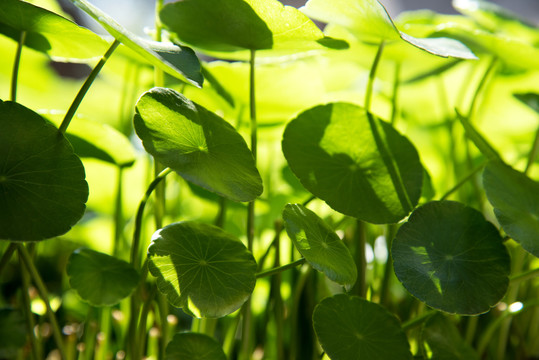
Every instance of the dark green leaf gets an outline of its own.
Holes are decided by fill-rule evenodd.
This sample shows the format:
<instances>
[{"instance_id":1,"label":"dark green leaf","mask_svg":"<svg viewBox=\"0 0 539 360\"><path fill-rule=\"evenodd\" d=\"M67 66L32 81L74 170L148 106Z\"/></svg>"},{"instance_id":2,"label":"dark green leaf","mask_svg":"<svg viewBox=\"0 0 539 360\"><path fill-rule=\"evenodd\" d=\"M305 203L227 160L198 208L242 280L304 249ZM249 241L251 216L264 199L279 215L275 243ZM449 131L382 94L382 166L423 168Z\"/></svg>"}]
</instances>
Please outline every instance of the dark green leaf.
<instances>
[{"instance_id":1,"label":"dark green leaf","mask_svg":"<svg viewBox=\"0 0 539 360\"><path fill-rule=\"evenodd\" d=\"M421 194L423 171L417 152L412 144L389 125L369 114L362 108L356 105L344 103L336 103L314 107L302 113L288 124L284 133L282 146L284 154L290 167L306 188L339 212L373 223L394 223L405 217L416 205Z\"/></svg>"},{"instance_id":2,"label":"dark green leaf","mask_svg":"<svg viewBox=\"0 0 539 360\"><path fill-rule=\"evenodd\" d=\"M219 52L223 53L244 50L278 49L296 52L325 47L340 47L336 40L326 38L319 28L306 16L293 7L287 6L276 0L207 0L203 1L191 0L184 0L165 5L160 14L160 18L165 26L182 41L207 51Z\"/></svg>"},{"instance_id":3,"label":"dark green leaf","mask_svg":"<svg viewBox=\"0 0 539 360\"><path fill-rule=\"evenodd\" d=\"M231 125L218 116L186 98L172 89L154 88L143 95L136 104L135 127L138 136L142 139L145 149L161 163L173 169L186 179L211 191L235 201L251 201L262 193L262 181L254 162L253 156L244 140Z\"/></svg>"},{"instance_id":4,"label":"dark green leaf","mask_svg":"<svg viewBox=\"0 0 539 360\"><path fill-rule=\"evenodd\" d=\"M186 332L184 333L176 333L167 346L165 360L175 360L179 359L184 360L226 360L226 356L218 342L214 339L206 335L198 333Z\"/></svg>"},{"instance_id":5,"label":"dark green leaf","mask_svg":"<svg viewBox=\"0 0 539 360\"><path fill-rule=\"evenodd\" d=\"M528 106L536 112L539 113L539 94L535 93L520 93L516 94L513 94L513 96Z\"/></svg>"},{"instance_id":6,"label":"dark green leaf","mask_svg":"<svg viewBox=\"0 0 539 360\"><path fill-rule=\"evenodd\" d=\"M484 218L482 214L476 210L454 201L429 202L416 209L410 216L408 222L402 225L393 242L391 251L396 275L410 293L429 306L451 313L472 315L486 312L504 296L508 286L508 277L510 270L510 259L501 237L496 228Z\"/></svg>"},{"instance_id":7,"label":"dark green leaf","mask_svg":"<svg viewBox=\"0 0 539 360\"><path fill-rule=\"evenodd\" d=\"M506 233L521 244L523 248L535 256L539 258L539 183L531 179L524 174L513 169L500 161L490 161L485 168L483 175L483 182L488 200L493 205L495 214L500 224Z\"/></svg>"},{"instance_id":8,"label":"dark green leaf","mask_svg":"<svg viewBox=\"0 0 539 360\"><path fill-rule=\"evenodd\" d=\"M95 306L108 306L113 305L130 295L137 286L139 281L139 275L131 264L111 256L89 249L78 249L71 254L66 269L71 287L76 290L80 297L84 300Z\"/></svg>"},{"instance_id":9,"label":"dark green leaf","mask_svg":"<svg viewBox=\"0 0 539 360\"><path fill-rule=\"evenodd\" d=\"M424 324L422 331L423 340L425 340L433 354L427 359L444 360L478 360L479 358L471 346L464 341L460 335L458 330L455 326L448 318L444 317L441 313L437 313L428 319Z\"/></svg>"},{"instance_id":10,"label":"dark green leaf","mask_svg":"<svg viewBox=\"0 0 539 360\"><path fill-rule=\"evenodd\" d=\"M85 171L80 159L73 153L73 149L65 138L55 127L33 111L17 103L0 101L0 163L0 239L16 241L41 240L64 234L83 216L88 195L88 186L85 180Z\"/></svg>"},{"instance_id":11,"label":"dark green leaf","mask_svg":"<svg viewBox=\"0 0 539 360\"><path fill-rule=\"evenodd\" d=\"M355 296L349 296L345 294L339 294L322 300L316 307L313 314L313 326L322 348L332 360L377 359L381 360L412 359L407 339L398 321L394 316L381 306Z\"/></svg>"},{"instance_id":12,"label":"dark green leaf","mask_svg":"<svg viewBox=\"0 0 539 360\"><path fill-rule=\"evenodd\" d=\"M26 323L23 315L20 311L10 308L0 308L0 358L5 359L17 358L17 351L25 345L28 331L27 330Z\"/></svg>"},{"instance_id":13,"label":"dark green leaf","mask_svg":"<svg viewBox=\"0 0 539 360\"><path fill-rule=\"evenodd\" d=\"M159 290L164 294L172 305L183 308L187 312L197 317L221 317L236 311L247 299L255 287L255 274L257 266L253 257L240 240L233 236L214 226L192 222L182 222L170 225L156 232L148 249L149 269L152 275L156 277Z\"/></svg>"},{"instance_id":14,"label":"dark green leaf","mask_svg":"<svg viewBox=\"0 0 539 360\"><path fill-rule=\"evenodd\" d=\"M102 25L112 36L135 52L151 64L161 69L171 75L179 78L199 87L202 86L203 80L200 70L200 64L196 55L193 50L187 47L170 45L163 43L159 43L146 41L129 32L108 15L87 1L85 0L68 0L84 11Z\"/></svg>"},{"instance_id":15,"label":"dark green leaf","mask_svg":"<svg viewBox=\"0 0 539 360\"><path fill-rule=\"evenodd\" d=\"M54 60L66 62L78 62L102 56L108 48L107 42L97 35L89 30L79 26L61 16L42 8L21 0L3 0L0 9L0 32L12 38L16 41L19 41L21 31L27 31L25 45L48 55Z\"/></svg>"},{"instance_id":16,"label":"dark green leaf","mask_svg":"<svg viewBox=\"0 0 539 360\"><path fill-rule=\"evenodd\" d=\"M323 272L328 278L340 284L351 286L356 282L357 276L357 269L354 261L348 249L334 231L319 217L313 212L299 204L287 204L283 212L283 217L288 235L292 240L297 249L310 265L319 271Z\"/></svg>"}]
</instances>

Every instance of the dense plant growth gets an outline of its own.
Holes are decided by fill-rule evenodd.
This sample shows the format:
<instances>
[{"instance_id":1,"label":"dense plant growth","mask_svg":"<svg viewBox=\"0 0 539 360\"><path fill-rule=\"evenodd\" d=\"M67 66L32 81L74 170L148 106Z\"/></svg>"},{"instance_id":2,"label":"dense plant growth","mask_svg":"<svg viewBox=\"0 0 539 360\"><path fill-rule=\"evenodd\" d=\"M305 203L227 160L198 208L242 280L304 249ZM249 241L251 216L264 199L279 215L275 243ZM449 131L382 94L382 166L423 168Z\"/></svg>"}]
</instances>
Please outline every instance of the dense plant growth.
<instances>
[{"instance_id":1,"label":"dense plant growth","mask_svg":"<svg viewBox=\"0 0 539 360\"><path fill-rule=\"evenodd\" d=\"M539 196L537 154L539 147L539 30L533 25L486 0L453 0L453 6L463 15L443 15L428 11L408 12L393 20L377 0L310 0L299 10L272 0L184 0L165 4L158 0L153 41L135 36L86 0L69 0L100 23L111 35L107 39L73 23L54 1L2 0L0 7L1 86L0 127L0 358L124 359L160 358L177 359L525 359L539 357ZM89 64L85 82L56 73L57 63ZM313 20L326 24L322 32Z\"/></svg>"}]
</instances>

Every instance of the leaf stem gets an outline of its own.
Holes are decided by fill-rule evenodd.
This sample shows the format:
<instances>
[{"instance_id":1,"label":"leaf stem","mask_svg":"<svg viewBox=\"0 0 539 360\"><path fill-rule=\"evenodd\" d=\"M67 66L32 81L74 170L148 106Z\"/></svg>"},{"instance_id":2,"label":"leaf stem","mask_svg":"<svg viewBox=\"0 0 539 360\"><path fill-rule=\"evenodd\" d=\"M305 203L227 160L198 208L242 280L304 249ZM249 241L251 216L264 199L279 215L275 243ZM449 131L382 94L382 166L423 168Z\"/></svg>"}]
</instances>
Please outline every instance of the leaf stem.
<instances>
[{"instance_id":1,"label":"leaf stem","mask_svg":"<svg viewBox=\"0 0 539 360\"><path fill-rule=\"evenodd\" d=\"M392 259L391 254L391 247L392 241L395 237L397 231L398 225L396 224L388 224L386 228L386 238L387 258L386 263L384 267L384 272L381 286L380 291L380 304L387 308L389 304L390 297L389 290L391 282L393 271Z\"/></svg>"},{"instance_id":2,"label":"leaf stem","mask_svg":"<svg viewBox=\"0 0 539 360\"><path fill-rule=\"evenodd\" d=\"M400 85L400 81L401 63L399 62L395 64L395 72L393 85L392 104L392 109L390 122L394 127L398 114L398 98Z\"/></svg>"},{"instance_id":3,"label":"leaf stem","mask_svg":"<svg viewBox=\"0 0 539 360\"><path fill-rule=\"evenodd\" d=\"M139 248L140 244L140 239L142 224L143 215L145 206L150 196L159 183L169 174L174 170L166 168L159 174L156 177L150 184L148 188L139 205L136 216L135 221L135 226L132 245L131 250L131 255L130 259L131 263L137 269L139 268L138 263Z\"/></svg>"},{"instance_id":4,"label":"leaf stem","mask_svg":"<svg viewBox=\"0 0 539 360\"><path fill-rule=\"evenodd\" d=\"M38 337L41 333L38 331L34 331L35 325L34 315L31 309L31 303L28 291L30 284L28 271L25 266L21 258L20 259L20 265L22 284L22 301L24 305L25 313L25 318L28 330L28 336L30 339L32 354L35 360L42 359L42 353L40 343Z\"/></svg>"},{"instance_id":5,"label":"leaf stem","mask_svg":"<svg viewBox=\"0 0 539 360\"><path fill-rule=\"evenodd\" d=\"M510 286L516 285L517 284L523 281L527 281L528 280L539 276L539 268L535 268L512 276L510 276Z\"/></svg>"},{"instance_id":6,"label":"leaf stem","mask_svg":"<svg viewBox=\"0 0 539 360\"><path fill-rule=\"evenodd\" d=\"M538 128L535 135L535 136L531 151L530 151L527 164L525 170L524 169L524 174L528 173L530 168L533 164L539 152L539 126Z\"/></svg>"},{"instance_id":7,"label":"leaf stem","mask_svg":"<svg viewBox=\"0 0 539 360\"><path fill-rule=\"evenodd\" d=\"M108 59L117 47L118 47L120 43L116 38L107 51L99 61L94 68L82 86L71 105L66 114L59 128L59 132L65 133L70 123L83 99L96 78Z\"/></svg>"},{"instance_id":8,"label":"leaf stem","mask_svg":"<svg viewBox=\"0 0 539 360\"><path fill-rule=\"evenodd\" d=\"M18 75L20 64L21 57L22 53L22 49L26 40L27 32L23 30L21 31L16 52L14 62L12 74L11 85L11 100L15 102L16 100L18 80Z\"/></svg>"},{"instance_id":9,"label":"leaf stem","mask_svg":"<svg viewBox=\"0 0 539 360\"><path fill-rule=\"evenodd\" d=\"M0 259L0 275L7 264L8 264L13 254L17 248L17 245L13 242L11 242L9 246L4 253Z\"/></svg>"},{"instance_id":10,"label":"leaf stem","mask_svg":"<svg viewBox=\"0 0 539 360\"><path fill-rule=\"evenodd\" d=\"M472 178L480 171L485 167L486 163L486 161L478 166L474 169L449 190L440 198L440 201L445 200L453 193L456 191L468 181Z\"/></svg>"},{"instance_id":11,"label":"leaf stem","mask_svg":"<svg viewBox=\"0 0 539 360\"><path fill-rule=\"evenodd\" d=\"M402 330L405 331L410 330L410 329L420 325L430 317L436 313L436 311L428 311L424 313L410 320L409 320L401 325Z\"/></svg>"},{"instance_id":12,"label":"leaf stem","mask_svg":"<svg viewBox=\"0 0 539 360\"><path fill-rule=\"evenodd\" d=\"M480 80L471 102L470 105L467 118L471 119L473 115L477 101L481 92L483 92L484 89L486 85L487 81L490 76L490 75L495 68L497 64L497 57L493 57L490 62L485 72Z\"/></svg>"},{"instance_id":13,"label":"leaf stem","mask_svg":"<svg viewBox=\"0 0 539 360\"><path fill-rule=\"evenodd\" d=\"M361 220L357 219L356 222L356 226L353 237L353 241L355 245L355 263L357 268L358 276L357 280L352 289L351 292L365 299L367 286L366 277L366 266L367 264L365 251L367 238L367 226L365 222Z\"/></svg>"},{"instance_id":14,"label":"leaf stem","mask_svg":"<svg viewBox=\"0 0 539 360\"><path fill-rule=\"evenodd\" d=\"M66 359L66 354L63 340L60 328L58 322L49 302L48 292L42 279L33 263L33 262L26 248L23 244L17 244L17 249L20 256L31 276L39 294L45 304L47 312L52 329L54 338L62 359Z\"/></svg>"},{"instance_id":15,"label":"leaf stem","mask_svg":"<svg viewBox=\"0 0 539 360\"><path fill-rule=\"evenodd\" d=\"M291 263L274 268L263 271L260 272L256 274L256 279L260 278L270 276L281 273L282 272L291 268L292 268L296 267L305 263L305 258L301 258Z\"/></svg>"},{"instance_id":16,"label":"leaf stem","mask_svg":"<svg viewBox=\"0 0 539 360\"><path fill-rule=\"evenodd\" d=\"M385 45L385 41L382 41L379 46L371 67L365 95L364 107L367 112L370 112L370 108L375 77L376 73L381 57Z\"/></svg>"},{"instance_id":17,"label":"leaf stem","mask_svg":"<svg viewBox=\"0 0 539 360\"><path fill-rule=\"evenodd\" d=\"M123 235L123 228L124 224L123 215L123 210L122 206L123 202L123 168L118 166L117 171L116 196L114 210L114 241L113 254L116 258L120 252L121 253L123 242L122 243Z\"/></svg>"}]
</instances>

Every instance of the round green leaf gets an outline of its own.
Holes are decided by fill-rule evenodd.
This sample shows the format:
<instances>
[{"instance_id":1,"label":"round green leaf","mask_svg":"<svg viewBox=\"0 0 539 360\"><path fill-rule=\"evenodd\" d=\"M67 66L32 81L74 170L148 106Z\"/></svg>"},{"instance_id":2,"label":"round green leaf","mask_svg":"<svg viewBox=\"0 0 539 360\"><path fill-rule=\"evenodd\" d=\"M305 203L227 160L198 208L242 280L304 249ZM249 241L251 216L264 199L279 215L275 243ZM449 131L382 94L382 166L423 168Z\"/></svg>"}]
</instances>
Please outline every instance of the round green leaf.
<instances>
[{"instance_id":1,"label":"round green leaf","mask_svg":"<svg viewBox=\"0 0 539 360\"><path fill-rule=\"evenodd\" d=\"M176 333L167 346L165 358L167 360L175 360L179 359L184 360L226 360L226 356L218 342L214 339L206 335L198 333L185 332L185 333Z\"/></svg>"},{"instance_id":2,"label":"round green leaf","mask_svg":"<svg viewBox=\"0 0 539 360\"><path fill-rule=\"evenodd\" d=\"M302 113L288 124L283 135L282 149L290 167L304 186L308 190L339 212L373 223L394 223L405 217L416 205L421 194L423 171L417 152L412 144L389 124L376 118L357 105L342 103L336 103L317 106Z\"/></svg>"},{"instance_id":3,"label":"round green leaf","mask_svg":"<svg viewBox=\"0 0 539 360\"><path fill-rule=\"evenodd\" d=\"M227 56L226 52L231 52L243 50L284 49L295 52L317 48L321 48L320 44L331 46L338 46L343 45L331 39L327 39L319 28L307 16L290 6L285 6L277 0L184 0L165 5L160 13L161 21L179 40L207 51L220 52L220 57Z\"/></svg>"},{"instance_id":4,"label":"round green leaf","mask_svg":"<svg viewBox=\"0 0 539 360\"><path fill-rule=\"evenodd\" d=\"M183 308L187 312L197 317L222 317L235 311L244 303L253 291L255 284L256 263L252 255L239 239L217 227L193 222L175 223L157 231L154 235L148 251L149 269L152 275L156 277L159 290L164 294L172 305Z\"/></svg>"},{"instance_id":5,"label":"round green leaf","mask_svg":"<svg viewBox=\"0 0 539 360\"><path fill-rule=\"evenodd\" d=\"M501 237L496 228L476 210L454 201L441 201L428 203L416 209L411 215L407 223L401 226L393 242L391 251L393 258L395 272L399 280L410 293L431 307L451 313L472 315L486 312L504 296L509 283L510 259Z\"/></svg>"},{"instance_id":6,"label":"round green leaf","mask_svg":"<svg viewBox=\"0 0 539 360\"><path fill-rule=\"evenodd\" d=\"M27 337L27 326L23 314L18 310L10 308L0 308L0 358L5 359L17 358L17 351L25 345Z\"/></svg>"},{"instance_id":7,"label":"round green leaf","mask_svg":"<svg viewBox=\"0 0 539 360\"><path fill-rule=\"evenodd\" d=\"M316 306L313 315L313 326L322 348L332 360L375 359L383 360L408 359L412 358L406 336L402 330L398 319L381 306L358 297L344 294L339 294L323 300Z\"/></svg>"},{"instance_id":8,"label":"round green leaf","mask_svg":"<svg viewBox=\"0 0 539 360\"><path fill-rule=\"evenodd\" d=\"M16 41L19 41L21 31L26 31L27 33L24 45L49 55L52 59L65 62L69 61L76 62L90 59L102 56L108 48L107 42L97 35L89 30L79 26L61 16L42 8L21 0L3 0L0 9L0 32L12 38Z\"/></svg>"},{"instance_id":9,"label":"round green leaf","mask_svg":"<svg viewBox=\"0 0 539 360\"><path fill-rule=\"evenodd\" d=\"M263 192L262 181L250 150L242 137L233 127L220 117L186 98L172 89L155 88L142 95L137 104L134 121L137 134L142 140L145 149L161 163L177 172L186 179L202 187L235 201L252 201Z\"/></svg>"},{"instance_id":10,"label":"round green leaf","mask_svg":"<svg viewBox=\"0 0 539 360\"><path fill-rule=\"evenodd\" d=\"M523 248L535 256L539 258L539 183L499 161L489 161L483 173L483 183L488 200L493 205L495 214L500 224L506 233L521 244Z\"/></svg>"},{"instance_id":11,"label":"round green leaf","mask_svg":"<svg viewBox=\"0 0 539 360\"><path fill-rule=\"evenodd\" d=\"M88 186L85 180L85 170L80 160L73 152L73 148L65 138L55 127L33 111L17 103L0 101L0 163L0 239L15 241L41 240L64 234L83 216L88 195Z\"/></svg>"},{"instance_id":12,"label":"round green leaf","mask_svg":"<svg viewBox=\"0 0 539 360\"><path fill-rule=\"evenodd\" d=\"M433 355L427 359L446 360L478 360L479 358L472 347L462 339L458 330L452 322L440 313L436 313L427 320L424 324L421 333L423 339L428 345Z\"/></svg>"},{"instance_id":13,"label":"round green leaf","mask_svg":"<svg viewBox=\"0 0 539 360\"><path fill-rule=\"evenodd\" d=\"M323 272L328 278L340 284L351 286L356 282L357 276L357 269L354 261L348 249L334 231L320 218L313 212L299 204L287 204L283 212L283 217L285 224L286 231L296 247L309 264L319 271Z\"/></svg>"},{"instance_id":14,"label":"round green leaf","mask_svg":"<svg viewBox=\"0 0 539 360\"><path fill-rule=\"evenodd\" d=\"M137 286L139 281L139 275L132 265L115 257L88 249L78 249L71 254L66 269L71 287L76 290L80 297L84 300L95 306L108 306L113 305L130 295Z\"/></svg>"}]
</instances>

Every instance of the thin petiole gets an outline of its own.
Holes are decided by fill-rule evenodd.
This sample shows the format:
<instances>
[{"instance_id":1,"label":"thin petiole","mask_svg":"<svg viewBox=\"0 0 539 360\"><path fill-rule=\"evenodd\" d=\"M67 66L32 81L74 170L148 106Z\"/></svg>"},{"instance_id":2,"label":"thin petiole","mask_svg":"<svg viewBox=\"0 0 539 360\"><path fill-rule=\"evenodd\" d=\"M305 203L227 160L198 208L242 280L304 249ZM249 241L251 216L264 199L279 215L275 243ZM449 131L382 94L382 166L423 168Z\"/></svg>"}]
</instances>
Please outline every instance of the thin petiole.
<instances>
[{"instance_id":1,"label":"thin petiole","mask_svg":"<svg viewBox=\"0 0 539 360\"><path fill-rule=\"evenodd\" d=\"M11 100L15 102L16 100L17 91L18 75L20 64L21 57L22 53L22 49L26 40L27 32L22 30L21 32L15 57L13 68L11 84Z\"/></svg>"},{"instance_id":2,"label":"thin petiole","mask_svg":"<svg viewBox=\"0 0 539 360\"><path fill-rule=\"evenodd\" d=\"M440 201L443 200L447 199L450 195L456 191L467 182L472 178L480 171L485 167L486 163L486 162L481 164L474 169L466 176L462 179L455 185L443 195L440 199Z\"/></svg>"},{"instance_id":3,"label":"thin petiole","mask_svg":"<svg viewBox=\"0 0 539 360\"><path fill-rule=\"evenodd\" d=\"M4 268L9 262L13 254L17 248L17 246L16 244L12 242L6 250L0 259L0 274L1 274Z\"/></svg>"},{"instance_id":4,"label":"thin petiole","mask_svg":"<svg viewBox=\"0 0 539 360\"><path fill-rule=\"evenodd\" d=\"M117 47L118 47L120 43L116 38L107 51L100 60L94 68L82 86L78 93L67 112L59 128L59 132L65 133L70 123L83 99L104 65Z\"/></svg>"},{"instance_id":5,"label":"thin petiole","mask_svg":"<svg viewBox=\"0 0 539 360\"><path fill-rule=\"evenodd\" d=\"M536 132L534 140L531 151L530 151L527 164L525 169L524 172L526 174L528 173L530 168L534 162L539 152L539 127Z\"/></svg>"},{"instance_id":6,"label":"thin petiole","mask_svg":"<svg viewBox=\"0 0 539 360\"><path fill-rule=\"evenodd\" d=\"M256 274L256 279L263 277L271 276L282 272L291 268L292 268L296 267L305 263L305 258L301 258L291 263L274 268L263 271Z\"/></svg>"},{"instance_id":7,"label":"thin petiole","mask_svg":"<svg viewBox=\"0 0 539 360\"><path fill-rule=\"evenodd\" d=\"M384 47L385 43L386 42L382 41L379 46L372 65L370 71L365 96L364 107L368 113L370 112L370 108L375 77L376 73L381 57Z\"/></svg>"}]
</instances>

